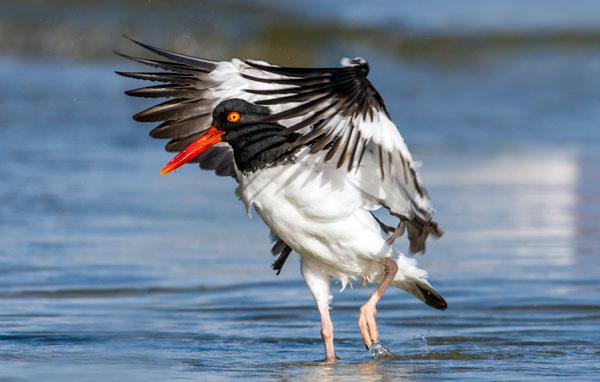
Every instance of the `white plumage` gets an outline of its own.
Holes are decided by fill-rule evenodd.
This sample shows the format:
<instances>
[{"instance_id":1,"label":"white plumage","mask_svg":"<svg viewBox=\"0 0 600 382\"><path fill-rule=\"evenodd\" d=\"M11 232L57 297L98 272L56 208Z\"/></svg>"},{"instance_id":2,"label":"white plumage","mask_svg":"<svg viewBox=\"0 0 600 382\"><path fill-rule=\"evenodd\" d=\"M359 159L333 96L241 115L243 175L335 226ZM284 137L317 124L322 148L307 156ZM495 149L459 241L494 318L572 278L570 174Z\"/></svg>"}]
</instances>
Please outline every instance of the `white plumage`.
<instances>
[{"instance_id":1,"label":"white plumage","mask_svg":"<svg viewBox=\"0 0 600 382\"><path fill-rule=\"evenodd\" d=\"M429 220L433 214L433 210L430 199L419 195L409 180L409 176L417 177L416 181L420 183L412 157L397 127L383 111L374 111L372 119L360 116L344 116L338 111L333 110L331 119L327 125L341 136L347 132L350 121L355 123L367 145L371 145L370 150L367 154L372 157L370 162L371 166L361 168L362 173L357 175L354 179L362 184L381 200L386 202L386 206L396 213L411 217L417 214ZM208 82L211 86L208 93L212 98L212 108L225 99L237 98L252 102L279 97L277 95L263 96L247 92L246 90L268 90L285 88L285 85L263 83L246 79L242 75L265 78L282 79L287 77L256 69L238 59L234 59L230 62L220 62L216 69L208 74ZM374 146L381 146L385 153L384 161L392 161L387 165L392 175L386 179L381 177L381 171L377 169L377 153ZM269 107L274 114L299 106L300 102L289 102L284 104L276 104ZM286 126L291 126L308 117L309 113L301 116L279 121ZM343 66L354 66L353 60L347 59L342 59ZM414 208L410 204L411 199L423 211ZM376 170L379 174L379 182L372 175ZM264 65L271 65L263 61L251 61ZM362 59L355 59L362 63L367 63ZM411 169L415 175L406 173ZM338 160L331 158L331 162L336 163ZM332 101L325 99L324 103ZM369 172L366 177L363 172ZM429 216L424 217L423 212ZM372 189L377 186L377 191Z\"/></svg>"},{"instance_id":2,"label":"white plumage","mask_svg":"<svg viewBox=\"0 0 600 382\"><path fill-rule=\"evenodd\" d=\"M232 175L240 182L236 192L250 212L253 207L279 240L301 256L302 274L317 303L322 321L322 330L328 360L334 360L332 327L329 315L330 282L332 277L338 278L344 287L352 280L381 284L361 310L359 324L365 344L369 346L378 336L374 317L375 305L389 284L405 290L433 307L444 310L447 304L426 279L427 273L416 266L416 260L395 251L392 242L407 229L412 252L424 251L427 235L442 236L433 220L433 209L430 199L418 175L416 166L402 136L391 119L379 94L367 79L369 67L363 58L343 59L341 68L289 68L274 66L265 62L236 60L216 62L170 52L135 42L143 47L171 61L159 61L126 56L130 59L168 71L153 73L118 73L128 77L168 83L129 91L129 95L145 97L177 97L138 113L134 118L140 121L164 121L150 135L173 140L166 146L169 151L179 151L205 134L212 118L211 111L225 100L238 99L269 107L271 122L278 122L299 137L293 159L253 171L240 171L227 144L219 143L198 158L202 168L213 169L220 175ZM395 230L378 221L371 212L383 207L401 221Z\"/></svg>"},{"instance_id":3,"label":"white plumage","mask_svg":"<svg viewBox=\"0 0 600 382\"><path fill-rule=\"evenodd\" d=\"M426 272L416 268L416 260L406 258L386 242L379 225L370 212L381 207L377 200L377 194L370 193L373 187L361 187L365 183L364 172L373 171L371 183L379 177L377 167L367 159L353 172L347 173L336 168L333 161L323 161L324 153L311 154L305 149L298 154L296 162L291 165L271 167L254 173L238 173L239 186L236 192L249 211L253 206L267 226L296 252L314 264L327 275L338 278L344 287L350 281L356 279L366 282L378 282L383 272L381 265L382 257L399 256L399 271L394 280L395 285L412 293L409 284L403 285L407 278L417 278L425 282Z\"/></svg>"}]
</instances>

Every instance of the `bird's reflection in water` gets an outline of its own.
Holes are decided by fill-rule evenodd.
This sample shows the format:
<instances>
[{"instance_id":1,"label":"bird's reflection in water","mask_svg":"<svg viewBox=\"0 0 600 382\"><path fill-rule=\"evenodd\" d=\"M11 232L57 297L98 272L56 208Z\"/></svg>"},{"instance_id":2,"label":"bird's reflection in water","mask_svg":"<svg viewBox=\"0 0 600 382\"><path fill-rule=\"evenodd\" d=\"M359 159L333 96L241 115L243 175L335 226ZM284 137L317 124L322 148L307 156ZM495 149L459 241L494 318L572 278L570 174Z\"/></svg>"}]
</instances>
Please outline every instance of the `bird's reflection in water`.
<instances>
[{"instance_id":1,"label":"bird's reflection in water","mask_svg":"<svg viewBox=\"0 0 600 382\"><path fill-rule=\"evenodd\" d=\"M355 363L349 364L338 361L337 363L324 363L312 364L302 372L301 370L296 376L302 380L321 381L325 382L334 381L341 381L356 380L369 382L388 381L413 381L415 373L414 366L406 366L393 362L389 362L378 360L370 360L360 363Z\"/></svg>"}]
</instances>

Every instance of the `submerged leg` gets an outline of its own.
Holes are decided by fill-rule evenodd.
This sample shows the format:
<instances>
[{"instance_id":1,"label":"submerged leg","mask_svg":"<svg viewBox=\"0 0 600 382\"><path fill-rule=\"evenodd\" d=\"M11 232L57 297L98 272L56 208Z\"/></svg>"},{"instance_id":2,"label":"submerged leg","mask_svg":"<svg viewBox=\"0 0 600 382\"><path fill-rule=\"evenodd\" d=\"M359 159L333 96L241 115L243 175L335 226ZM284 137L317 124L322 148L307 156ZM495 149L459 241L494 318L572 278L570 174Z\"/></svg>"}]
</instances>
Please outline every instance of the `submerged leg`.
<instances>
[{"instance_id":1,"label":"submerged leg","mask_svg":"<svg viewBox=\"0 0 600 382\"><path fill-rule=\"evenodd\" d=\"M302 258L301 267L304 279L316 302L321 318L321 335L325 346L326 360L329 362L335 362L336 358L335 355L333 337L333 324L331 320L329 312L330 286L331 277L320 270L317 266Z\"/></svg>"},{"instance_id":2,"label":"submerged leg","mask_svg":"<svg viewBox=\"0 0 600 382\"><path fill-rule=\"evenodd\" d=\"M374 292L369 299L360 309L360 314L358 324L365 345L369 350L373 343L378 340L379 335L376 323L375 316L377 312L376 306L385 291L393 280L398 270L398 264L391 258L385 258L383 263L384 267L384 277Z\"/></svg>"}]
</instances>

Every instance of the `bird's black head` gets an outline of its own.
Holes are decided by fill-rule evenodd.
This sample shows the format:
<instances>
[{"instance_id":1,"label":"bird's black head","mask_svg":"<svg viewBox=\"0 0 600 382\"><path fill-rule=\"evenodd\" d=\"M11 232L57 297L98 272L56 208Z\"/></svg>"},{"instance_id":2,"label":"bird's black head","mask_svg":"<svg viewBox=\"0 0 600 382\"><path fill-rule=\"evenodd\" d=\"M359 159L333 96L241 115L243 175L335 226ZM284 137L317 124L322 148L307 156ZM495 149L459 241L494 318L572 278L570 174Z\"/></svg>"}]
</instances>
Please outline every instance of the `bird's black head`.
<instances>
[{"instance_id":1,"label":"bird's black head","mask_svg":"<svg viewBox=\"0 0 600 382\"><path fill-rule=\"evenodd\" d=\"M240 129L247 125L259 123L271 114L269 109L267 107L256 105L241 99L234 98L223 101L216 106L213 112L213 126L227 135L227 133Z\"/></svg>"},{"instance_id":2,"label":"bird's black head","mask_svg":"<svg viewBox=\"0 0 600 382\"><path fill-rule=\"evenodd\" d=\"M296 134L283 134L284 127L267 119L271 114L267 107L256 105L241 99L228 99L218 104L213 111L213 120L211 125L203 134L190 144L174 158L161 170L161 175L170 172L193 159L219 142L226 142L233 148L236 164L240 170L253 170L281 162L294 152L293 142L296 138Z\"/></svg>"}]
</instances>

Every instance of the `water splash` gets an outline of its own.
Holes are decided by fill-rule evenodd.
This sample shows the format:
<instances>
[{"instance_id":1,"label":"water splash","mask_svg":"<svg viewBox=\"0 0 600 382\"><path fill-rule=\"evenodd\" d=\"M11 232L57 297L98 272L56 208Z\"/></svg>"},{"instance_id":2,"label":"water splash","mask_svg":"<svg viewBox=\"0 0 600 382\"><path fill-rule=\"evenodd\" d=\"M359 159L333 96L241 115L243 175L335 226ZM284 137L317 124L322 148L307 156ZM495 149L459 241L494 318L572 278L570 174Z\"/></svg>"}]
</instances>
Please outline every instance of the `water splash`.
<instances>
[{"instance_id":1,"label":"water splash","mask_svg":"<svg viewBox=\"0 0 600 382\"><path fill-rule=\"evenodd\" d=\"M417 333L412 337L421 342L422 342L422 352L426 354L430 352L429 343L428 345L427 337L422 333Z\"/></svg>"},{"instance_id":2,"label":"water splash","mask_svg":"<svg viewBox=\"0 0 600 382\"><path fill-rule=\"evenodd\" d=\"M375 359L380 359L391 356L394 354L379 341L375 341L372 345L369 351Z\"/></svg>"}]
</instances>

